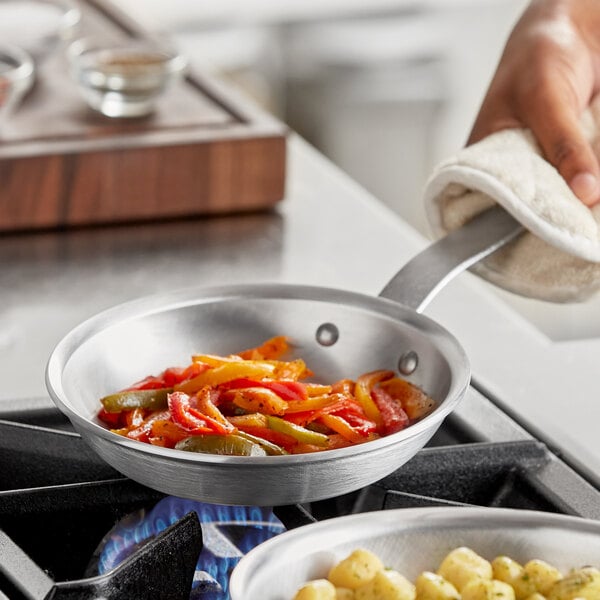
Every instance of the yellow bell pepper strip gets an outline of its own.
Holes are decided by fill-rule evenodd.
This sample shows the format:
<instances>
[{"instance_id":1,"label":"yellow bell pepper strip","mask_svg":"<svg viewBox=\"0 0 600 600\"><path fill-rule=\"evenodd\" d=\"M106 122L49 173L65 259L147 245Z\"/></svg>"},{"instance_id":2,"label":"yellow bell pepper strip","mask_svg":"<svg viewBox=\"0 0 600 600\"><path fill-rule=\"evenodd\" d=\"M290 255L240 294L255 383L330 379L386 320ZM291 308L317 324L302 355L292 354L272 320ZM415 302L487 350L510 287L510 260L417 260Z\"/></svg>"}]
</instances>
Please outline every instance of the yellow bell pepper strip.
<instances>
[{"instance_id":1,"label":"yellow bell pepper strip","mask_svg":"<svg viewBox=\"0 0 600 600\"><path fill-rule=\"evenodd\" d=\"M290 436L294 438L300 443L309 444L322 447L327 447L329 442L327 435L321 433L315 432L280 418L273 416L267 416L268 427L271 429Z\"/></svg>"},{"instance_id":2,"label":"yellow bell pepper strip","mask_svg":"<svg viewBox=\"0 0 600 600\"><path fill-rule=\"evenodd\" d=\"M275 336L265 341L264 343L257 347L248 349L238 353L238 356L246 360L253 360L268 359L272 360L277 359L289 350L288 338L284 336Z\"/></svg>"},{"instance_id":3,"label":"yellow bell pepper strip","mask_svg":"<svg viewBox=\"0 0 600 600\"><path fill-rule=\"evenodd\" d=\"M375 385L394 376L394 372L386 370L378 370L362 375L357 379L354 392L356 398L362 407L367 417L379 426L381 425L381 415L379 410L371 395L371 391Z\"/></svg>"},{"instance_id":4,"label":"yellow bell pepper strip","mask_svg":"<svg viewBox=\"0 0 600 600\"><path fill-rule=\"evenodd\" d=\"M435 401L424 393L420 388L403 379L398 377L394 377L381 383L380 387L401 403L402 407L412 422L419 419L432 412L436 405Z\"/></svg>"},{"instance_id":5,"label":"yellow bell pepper strip","mask_svg":"<svg viewBox=\"0 0 600 600\"><path fill-rule=\"evenodd\" d=\"M301 404L288 403L288 409L285 415L286 419L298 425L306 426L319 418L321 414L332 413L342 410L350 410L364 416L362 409L355 400L342 394L332 394L323 398L327 398L327 402L322 402L321 398L310 398L305 402Z\"/></svg>"},{"instance_id":6,"label":"yellow bell pepper strip","mask_svg":"<svg viewBox=\"0 0 600 600\"><path fill-rule=\"evenodd\" d=\"M219 389L223 391L246 388L265 388L275 393L284 400L289 401L305 401L308 397L306 385L296 381L278 381L267 379L261 381L247 378L239 378L220 385Z\"/></svg>"},{"instance_id":7,"label":"yellow bell pepper strip","mask_svg":"<svg viewBox=\"0 0 600 600\"><path fill-rule=\"evenodd\" d=\"M204 364L210 367L215 367L234 362L239 363L243 362L243 359L236 355L232 355L224 357L222 356L206 354L199 355L192 355L192 360L194 364Z\"/></svg>"},{"instance_id":8,"label":"yellow bell pepper strip","mask_svg":"<svg viewBox=\"0 0 600 600\"><path fill-rule=\"evenodd\" d=\"M250 434L241 430L236 433L237 437L238 436L249 440L260 445L266 452L269 456L289 454L283 447L282 447L263 438L256 436Z\"/></svg>"},{"instance_id":9,"label":"yellow bell pepper strip","mask_svg":"<svg viewBox=\"0 0 600 600\"><path fill-rule=\"evenodd\" d=\"M235 456L267 456L267 452L261 445L235 434L225 436L205 435L196 435L185 438L176 444L175 449L182 450L193 452Z\"/></svg>"},{"instance_id":10,"label":"yellow bell pepper strip","mask_svg":"<svg viewBox=\"0 0 600 600\"><path fill-rule=\"evenodd\" d=\"M301 385L303 385L306 391L306 395L309 397L319 396L323 396L332 393L332 386L328 385L319 384L313 383L305 383Z\"/></svg>"},{"instance_id":11,"label":"yellow bell pepper strip","mask_svg":"<svg viewBox=\"0 0 600 600\"><path fill-rule=\"evenodd\" d=\"M328 414L324 414L319 417L319 421L323 423L333 431L339 434L352 443L360 443L366 441L365 436L359 433L345 420L339 416Z\"/></svg>"},{"instance_id":12,"label":"yellow bell pepper strip","mask_svg":"<svg viewBox=\"0 0 600 600\"><path fill-rule=\"evenodd\" d=\"M306 378L312 376L313 372L308 368L305 362L301 359L297 359L289 362L273 361L274 371L272 377L273 379L296 380Z\"/></svg>"},{"instance_id":13,"label":"yellow bell pepper strip","mask_svg":"<svg viewBox=\"0 0 600 600\"><path fill-rule=\"evenodd\" d=\"M172 387L163 389L151 389L126 391L106 396L100 400L106 412L113 413L132 410L136 408L141 408L153 410L160 410L167 407L167 395L173 391Z\"/></svg>"},{"instance_id":14,"label":"yellow bell pepper strip","mask_svg":"<svg viewBox=\"0 0 600 600\"><path fill-rule=\"evenodd\" d=\"M289 401L288 406L285 412L286 415L291 414L305 412L312 412L333 407L340 401L334 396L323 396L319 397L308 398L307 400L299 401Z\"/></svg>"},{"instance_id":15,"label":"yellow bell pepper strip","mask_svg":"<svg viewBox=\"0 0 600 600\"><path fill-rule=\"evenodd\" d=\"M233 416L227 417L231 424L240 429L244 428L253 427L260 427L267 428L267 419L266 415L259 413L249 413L251 414Z\"/></svg>"},{"instance_id":16,"label":"yellow bell pepper strip","mask_svg":"<svg viewBox=\"0 0 600 600\"><path fill-rule=\"evenodd\" d=\"M255 379L270 376L275 369L274 365L267 363L263 363L231 362L205 371L196 377L180 384L174 386L174 390L190 394L194 394L207 385L212 386L216 386L235 379L246 377Z\"/></svg>"},{"instance_id":17,"label":"yellow bell pepper strip","mask_svg":"<svg viewBox=\"0 0 600 600\"><path fill-rule=\"evenodd\" d=\"M257 412L269 415L283 415L287 409L288 403L272 391L263 387L255 387L253 388L245 388L224 392L223 397L232 401L235 405L240 407L249 412Z\"/></svg>"}]
</instances>

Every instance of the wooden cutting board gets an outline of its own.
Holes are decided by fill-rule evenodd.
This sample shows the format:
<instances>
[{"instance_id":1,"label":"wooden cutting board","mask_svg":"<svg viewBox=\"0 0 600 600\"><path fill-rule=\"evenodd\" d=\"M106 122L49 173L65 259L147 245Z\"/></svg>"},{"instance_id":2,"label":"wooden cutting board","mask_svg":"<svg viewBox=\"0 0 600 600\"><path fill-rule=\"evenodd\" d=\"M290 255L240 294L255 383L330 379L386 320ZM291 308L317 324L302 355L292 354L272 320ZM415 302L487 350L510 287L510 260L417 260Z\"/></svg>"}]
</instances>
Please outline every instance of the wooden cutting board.
<instances>
[{"instance_id":1,"label":"wooden cutting board","mask_svg":"<svg viewBox=\"0 0 600 600\"><path fill-rule=\"evenodd\" d=\"M74 80L70 76L63 47L39 63L36 84L0 132L0 230L48 228L260 210L272 206L284 196L286 127L211 75L190 69L186 78L175 84L159 99L154 114L140 119L116 120L97 114L87 107ZM148 34L107 0L84 0L79 3L82 11L81 34L117 40L145 38Z\"/></svg>"}]
</instances>

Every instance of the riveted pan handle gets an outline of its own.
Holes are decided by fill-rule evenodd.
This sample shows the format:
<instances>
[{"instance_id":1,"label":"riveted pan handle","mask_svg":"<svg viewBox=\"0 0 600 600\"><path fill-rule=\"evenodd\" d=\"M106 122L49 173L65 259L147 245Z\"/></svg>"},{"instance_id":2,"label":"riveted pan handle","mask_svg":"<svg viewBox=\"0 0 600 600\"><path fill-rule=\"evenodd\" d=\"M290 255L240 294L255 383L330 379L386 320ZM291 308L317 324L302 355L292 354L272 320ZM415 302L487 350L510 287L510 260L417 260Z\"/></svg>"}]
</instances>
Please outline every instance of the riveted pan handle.
<instances>
[{"instance_id":1,"label":"riveted pan handle","mask_svg":"<svg viewBox=\"0 0 600 600\"><path fill-rule=\"evenodd\" d=\"M442 287L457 275L482 259L500 248L524 231L524 227L500 206L495 206L479 215L463 226L435 242L409 261L389 282L378 296L390 299L421 312Z\"/></svg>"}]
</instances>

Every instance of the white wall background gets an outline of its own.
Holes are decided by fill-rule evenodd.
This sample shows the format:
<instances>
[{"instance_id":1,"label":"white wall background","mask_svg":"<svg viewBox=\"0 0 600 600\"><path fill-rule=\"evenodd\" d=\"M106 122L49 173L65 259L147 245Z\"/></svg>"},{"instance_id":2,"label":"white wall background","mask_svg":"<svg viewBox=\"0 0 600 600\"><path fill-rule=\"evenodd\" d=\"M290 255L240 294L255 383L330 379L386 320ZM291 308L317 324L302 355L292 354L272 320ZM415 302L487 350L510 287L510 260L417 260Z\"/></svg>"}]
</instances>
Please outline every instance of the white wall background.
<instances>
[{"instance_id":1,"label":"white wall background","mask_svg":"<svg viewBox=\"0 0 600 600\"><path fill-rule=\"evenodd\" d=\"M230 76L267 108L281 117L368 189L420 230L427 231L420 199L423 185L434 164L463 145L510 29L527 3L523 0L220 0L196 2L189 0L119 0L119 4L152 29L171 32L193 60Z\"/></svg>"}]
</instances>

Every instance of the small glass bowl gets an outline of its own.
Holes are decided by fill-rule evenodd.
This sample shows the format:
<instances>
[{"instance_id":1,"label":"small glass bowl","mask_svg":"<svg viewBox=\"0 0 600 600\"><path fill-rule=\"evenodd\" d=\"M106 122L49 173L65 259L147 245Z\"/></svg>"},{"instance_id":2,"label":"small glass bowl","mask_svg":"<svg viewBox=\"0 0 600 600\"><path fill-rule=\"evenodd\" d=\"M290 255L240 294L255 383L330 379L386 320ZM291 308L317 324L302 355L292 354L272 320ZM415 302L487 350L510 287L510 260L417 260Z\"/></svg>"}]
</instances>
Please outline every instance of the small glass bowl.
<instances>
[{"instance_id":1,"label":"small glass bowl","mask_svg":"<svg viewBox=\"0 0 600 600\"><path fill-rule=\"evenodd\" d=\"M0 44L0 122L5 121L31 87L33 83L35 70L33 60L27 52L18 47L6 44Z\"/></svg>"},{"instance_id":2,"label":"small glass bowl","mask_svg":"<svg viewBox=\"0 0 600 600\"><path fill-rule=\"evenodd\" d=\"M182 76L187 66L187 62L178 52L166 45L149 41L126 41L118 43L104 43L86 40L78 40L69 47L72 73L85 99L90 107L106 116L116 118L126 118L147 116L154 110L157 99L177 77Z\"/></svg>"}]
</instances>

